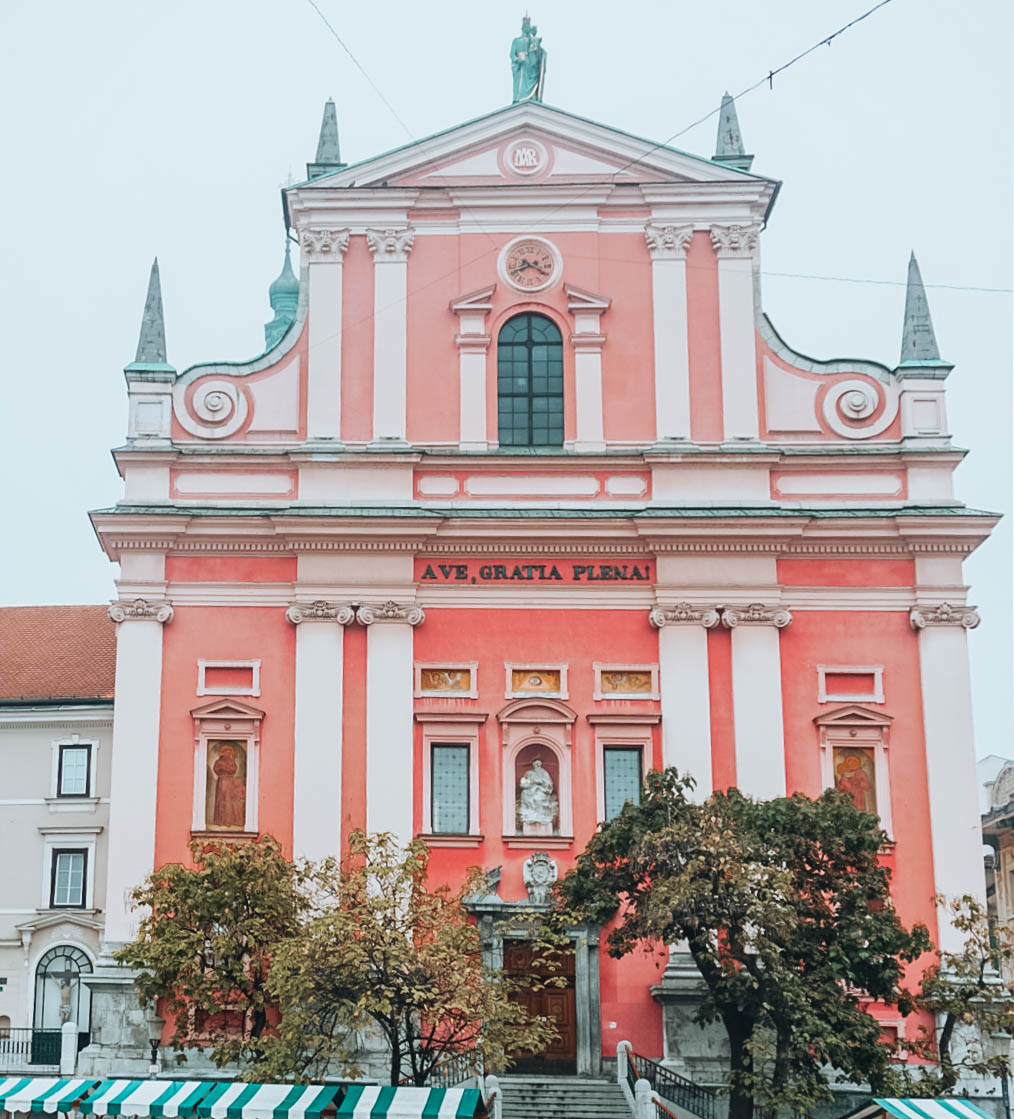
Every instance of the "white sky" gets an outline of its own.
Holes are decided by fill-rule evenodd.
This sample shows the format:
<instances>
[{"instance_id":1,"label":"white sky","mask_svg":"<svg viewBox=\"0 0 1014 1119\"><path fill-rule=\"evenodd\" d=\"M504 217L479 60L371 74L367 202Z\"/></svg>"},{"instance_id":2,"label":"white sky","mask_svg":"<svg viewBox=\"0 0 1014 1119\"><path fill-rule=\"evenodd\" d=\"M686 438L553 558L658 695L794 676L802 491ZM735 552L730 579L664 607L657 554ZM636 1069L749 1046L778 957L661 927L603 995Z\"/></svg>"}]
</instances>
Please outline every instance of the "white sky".
<instances>
[{"instance_id":1,"label":"white sky","mask_svg":"<svg viewBox=\"0 0 1014 1119\"><path fill-rule=\"evenodd\" d=\"M261 352L269 284L280 268L283 242L279 187L313 158L323 101L337 101L343 154L350 163L406 142L409 137L304 0L52 0L4 0L0 7L0 244L0 457L6 505L0 603L97 602L111 597L113 570L98 549L84 513L117 500L121 488L108 451L123 441L126 407L121 368L133 358L151 257L160 256L170 361L180 369L198 360L240 360ZM790 345L816 357L865 356L893 365L898 360L904 288L779 277L772 271L901 281L913 246L926 283L1011 288L1011 7L1008 0L894 0L884 8L739 103L740 122L756 171L785 181L762 245L765 307ZM547 103L661 141L717 105L724 89L737 92L871 6L874 0L712 0L692 5L665 0L529 0L548 52ZM510 101L507 53L525 3L317 1L415 138L482 114ZM958 365L947 384L954 442L973 451L958 473L959 496L971 506L1007 512L1011 497L1011 296L929 288L941 355ZM979 754L1011 754L1011 523L1009 517L965 567L984 621L971 636ZM676 143L706 157L714 151L714 118Z\"/></svg>"}]
</instances>

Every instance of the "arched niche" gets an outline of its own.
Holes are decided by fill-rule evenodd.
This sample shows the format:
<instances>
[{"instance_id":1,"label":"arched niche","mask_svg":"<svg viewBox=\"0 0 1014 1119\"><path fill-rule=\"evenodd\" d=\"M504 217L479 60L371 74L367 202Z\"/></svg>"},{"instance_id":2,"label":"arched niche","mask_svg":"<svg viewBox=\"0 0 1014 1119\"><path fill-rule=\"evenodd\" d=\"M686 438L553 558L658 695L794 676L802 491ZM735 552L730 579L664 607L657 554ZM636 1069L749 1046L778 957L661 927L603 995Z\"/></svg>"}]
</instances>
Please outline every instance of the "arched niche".
<instances>
[{"instance_id":1,"label":"arched niche","mask_svg":"<svg viewBox=\"0 0 1014 1119\"><path fill-rule=\"evenodd\" d=\"M507 705L497 716L501 727L502 745L503 835L536 846L557 845L573 837L572 776L572 729L578 715L563 702L551 699L519 699ZM540 769L548 774L552 783L552 793L537 789L541 779L535 778L527 803L546 805L555 796L556 810L548 826L535 820L521 818L520 806L522 793L521 782L534 769Z\"/></svg>"}]
</instances>

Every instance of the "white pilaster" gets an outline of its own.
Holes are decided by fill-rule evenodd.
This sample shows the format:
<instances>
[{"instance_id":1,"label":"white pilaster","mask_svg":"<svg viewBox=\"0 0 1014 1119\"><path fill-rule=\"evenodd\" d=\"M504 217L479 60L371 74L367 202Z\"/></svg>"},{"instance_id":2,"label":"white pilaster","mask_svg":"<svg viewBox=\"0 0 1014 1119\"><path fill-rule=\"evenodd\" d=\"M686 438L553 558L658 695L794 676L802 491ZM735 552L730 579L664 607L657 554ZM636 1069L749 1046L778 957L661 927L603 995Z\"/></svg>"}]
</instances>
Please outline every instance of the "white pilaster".
<instances>
[{"instance_id":1,"label":"white pilaster","mask_svg":"<svg viewBox=\"0 0 1014 1119\"><path fill-rule=\"evenodd\" d=\"M487 402L486 383L487 351L491 340L486 334L485 317L492 309L492 300L495 284L450 302L450 309L459 316L459 332L456 340L459 350L459 445L462 450L487 450L489 445L487 433Z\"/></svg>"},{"instance_id":2,"label":"white pilaster","mask_svg":"<svg viewBox=\"0 0 1014 1119\"><path fill-rule=\"evenodd\" d=\"M293 812L293 857L315 860L340 855L342 787L342 699L344 626L354 621L354 612L351 607L322 601L298 603L287 608L286 616L296 627Z\"/></svg>"},{"instance_id":3,"label":"white pilaster","mask_svg":"<svg viewBox=\"0 0 1014 1119\"><path fill-rule=\"evenodd\" d=\"M349 242L349 231L314 228L301 229L301 247L308 274L308 310L307 433L309 439L340 439L341 404L342 267L342 261Z\"/></svg>"},{"instance_id":4,"label":"white pilaster","mask_svg":"<svg viewBox=\"0 0 1014 1119\"><path fill-rule=\"evenodd\" d=\"M357 612L357 620L367 627L366 735L366 826L368 832L391 832L403 847L413 836L414 740L413 703L413 627L424 620L423 610L417 606L387 602L381 605L362 605Z\"/></svg>"},{"instance_id":5,"label":"white pilaster","mask_svg":"<svg viewBox=\"0 0 1014 1119\"><path fill-rule=\"evenodd\" d=\"M116 704L114 713L106 881L104 941L122 945L136 936L139 918L131 909L130 894L154 870L155 823L157 793L163 626L173 618L173 608L168 602L140 600L115 602L109 609L110 618L117 624L117 647L115 681Z\"/></svg>"},{"instance_id":6,"label":"white pilaster","mask_svg":"<svg viewBox=\"0 0 1014 1119\"><path fill-rule=\"evenodd\" d=\"M374 374L373 441L404 441L406 436L407 314L407 260L413 244L415 232L411 227L366 230L367 243L374 258Z\"/></svg>"},{"instance_id":7,"label":"white pilaster","mask_svg":"<svg viewBox=\"0 0 1014 1119\"><path fill-rule=\"evenodd\" d=\"M719 614L715 609L680 603L672 607L657 607L651 611L648 621L659 630L659 685L662 715L662 758L664 767L674 766L682 773L691 775L696 783L693 799L704 801L713 791L707 630L719 624Z\"/></svg>"},{"instance_id":8,"label":"white pilaster","mask_svg":"<svg viewBox=\"0 0 1014 1119\"><path fill-rule=\"evenodd\" d=\"M918 635L926 758L928 778L935 891L951 900L969 893L985 905L985 887L969 669L966 631L979 625L980 617L974 608L944 604L914 608L909 618ZM940 949L959 953L965 938L948 921L945 908L938 911Z\"/></svg>"},{"instance_id":9,"label":"white pilaster","mask_svg":"<svg viewBox=\"0 0 1014 1119\"><path fill-rule=\"evenodd\" d=\"M779 631L791 622L791 614L785 609L753 604L744 608L728 608L722 612L722 624L731 630L731 662L737 786L745 794L762 800L786 795L786 783Z\"/></svg>"},{"instance_id":10,"label":"white pilaster","mask_svg":"<svg viewBox=\"0 0 1014 1119\"><path fill-rule=\"evenodd\" d=\"M654 372L656 403L656 438L660 441L670 439L690 439L690 400L686 254L694 232L691 225L682 226L649 224L644 231L652 262L652 283L654 350Z\"/></svg>"},{"instance_id":11,"label":"white pilaster","mask_svg":"<svg viewBox=\"0 0 1014 1119\"><path fill-rule=\"evenodd\" d=\"M574 449L595 452L605 450L604 431L602 371L602 351L606 340L601 331L601 317L609 307L610 300L565 284L569 311L574 317L574 332L571 339L575 354L575 393L576 397Z\"/></svg>"},{"instance_id":12,"label":"white pilaster","mask_svg":"<svg viewBox=\"0 0 1014 1119\"><path fill-rule=\"evenodd\" d=\"M758 242L758 227L735 225L711 226L711 236L718 259L718 275L724 440L748 439L757 440L759 432L757 368L754 313L753 260Z\"/></svg>"}]
</instances>

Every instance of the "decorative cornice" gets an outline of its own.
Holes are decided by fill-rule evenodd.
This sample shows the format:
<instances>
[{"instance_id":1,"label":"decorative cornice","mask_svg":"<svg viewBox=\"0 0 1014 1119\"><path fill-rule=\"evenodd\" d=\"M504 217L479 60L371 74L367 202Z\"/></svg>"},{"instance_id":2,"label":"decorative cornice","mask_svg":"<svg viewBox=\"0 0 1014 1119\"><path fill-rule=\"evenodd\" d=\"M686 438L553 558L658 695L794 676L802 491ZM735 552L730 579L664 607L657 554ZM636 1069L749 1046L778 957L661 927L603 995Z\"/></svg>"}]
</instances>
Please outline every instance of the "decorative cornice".
<instances>
[{"instance_id":1,"label":"decorative cornice","mask_svg":"<svg viewBox=\"0 0 1014 1119\"><path fill-rule=\"evenodd\" d=\"M731 629L741 625L772 625L779 629L784 628L792 622L792 615L787 609L780 607L768 607L760 603L754 603L744 608L725 608L722 612L721 620L724 627Z\"/></svg>"},{"instance_id":2,"label":"decorative cornice","mask_svg":"<svg viewBox=\"0 0 1014 1119\"><path fill-rule=\"evenodd\" d=\"M425 616L422 608L413 604L400 604L394 601L388 601L379 605L366 604L359 606L356 612L357 621L365 627L375 623L400 623L415 626L421 624L424 620Z\"/></svg>"},{"instance_id":3,"label":"decorative cornice","mask_svg":"<svg viewBox=\"0 0 1014 1119\"><path fill-rule=\"evenodd\" d=\"M350 605L340 604L322 600L317 600L310 603L292 603L286 610L286 619L296 625L305 622L330 622L345 626L352 623L355 619L355 609Z\"/></svg>"},{"instance_id":4,"label":"decorative cornice","mask_svg":"<svg viewBox=\"0 0 1014 1119\"><path fill-rule=\"evenodd\" d=\"M131 601L118 601L111 604L108 609L108 615L113 622L118 623L134 620L156 621L161 624L166 624L172 620L174 613L172 605L166 601L160 601L150 602L142 598L138 598Z\"/></svg>"},{"instance_id":5,"label":"decorative cornice","mask_svg":"<svg viewBox=\"0 0 1014 1119\"><path fill-rule=\"evenodd\" d=\"M730 225L712 225L710 231L714 249L719 257L751 257L758 246L759 226L732 224Z\"/></svg>"},{"instance_id":6,"label":"decorative cornice","mask_svg":"<svg viewBox=\"0 0 1014 1119\"><path fill-rule=\"evenodd\" d=\"M308 227L301 231L301 249L309 261L335 262L340 263L349 245L350 231L346 229L337 230L318 227Z\"/></svg>"},{"instance_id":7,"label":"decorative cornice","mask_svg":"<svg viewBox=\"0 0 1014 1119\"><path fill-rule=\"evenodd\" d=\"M694 232L693 225L662 225L648 224L645 228L645 236L649 251L652 260L684 260Z\"/></svg>"},{"instance_id":8,"label":"decorative cornice","mask_svg":"<svg viewBox=\"0 0 1014 1119\"><path fill-rule=\"evenodd\" d=\"M930 626L940 626L945 625L960 626L966 629L974 629L980 624L981 618L976 608L964 606L953 606L949 603L943 602L933 609L926 607L914 607L910 613L910 623L913 629L918 631Z\"/></svg>"},{"instance_id":9,"label":"decorative cornice","mask_svg":"<svg viewBox=\"0 0 1014 1119\"><path fill-rule=\"evenodd\" d=\"M696 606L687 602L683 602L671 607L654 607L649 614L649 622L654 627L660 629L668 625L700 625L707 629L715 628L720 622L720 614L716 608L708 606Z\"/></svg>"},{"instance_id":10,"label":"decorative cornice","mask_svg":"<svg viewBox=\"0 0 1014 1119\"><path fill-rule=\"evenodd\" d=\"M415 230L412 226L402 228L366 229L367 245L377 261L405 262L413 246Z\"/></svg>"}]
</instances>

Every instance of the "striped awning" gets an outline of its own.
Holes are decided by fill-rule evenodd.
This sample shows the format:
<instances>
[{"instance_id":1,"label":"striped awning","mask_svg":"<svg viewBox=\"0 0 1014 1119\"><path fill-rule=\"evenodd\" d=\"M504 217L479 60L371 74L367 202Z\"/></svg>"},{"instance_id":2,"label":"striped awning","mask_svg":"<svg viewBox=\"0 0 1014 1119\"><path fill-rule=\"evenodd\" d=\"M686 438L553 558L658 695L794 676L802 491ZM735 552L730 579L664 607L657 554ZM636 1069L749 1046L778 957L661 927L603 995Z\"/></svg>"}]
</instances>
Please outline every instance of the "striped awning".
<instances>
[{"instance_id":1,"label":"striped awning","mask_svg":"<svg viewBox=\"0 0 1014 1119\"><path fill-rule=\"evenodd\" d=\"M197 1105L217 1086L215 1082L190 1080L184 1081L125 1079L110 1079L102 1082L81 1105L80 1110L84 1115L108 1116L150 1117L150 1119L188 1119L196 1113Z\"/></svg>"},{"instance_id":2,"label":"striped awning","mask_svg":"<svg viewBox=\"0 0 1014 1119\"><path fill-rule=\"evenodd\" d=\"M337 1119L434 1119L471 1119L488 1114L478 1089L398 1087L354 1084L348 1088L337 1113Z\"/></svg>"},{"instance_id":3,"label":"striped awning","mask_svg":"<svg viewBox=\"0 0 1014 1119\"><path fill-rule=\"evenodd\" d=\"M217 1084L197 1107L197 1114L204 1119L305 1119L314 1119L332 1104L341 1091L340 1085L295 1086L290 1084L266 1084L229 1082Z\"/></svg>"},{"instance_id":4,"label":"striped awning","mask_svg":"<svg viewBox=\"0 0 1014 1119\"><path fill-rule=\"evenodd\" d=\"M87 1092L100 1083L97 1079L45 1077L41 1078L9 1077L0 1079L0 1110L15 1113L42 1112L47 1113L70 1112Z\"/></svg>"},{"instance_id":5,"label":"striped awning","mask_svg":"<svg viewBox=\"0 0 1014 1119\"><path fill-rule=\"evenodd\" d=\"M869 1104L851 1113L848 1119L870 1119L877 1116L884 1116L888 1119L993 1119L990 1115L963 1098L874 1098Z\"/></svg>"}]
</instances>

